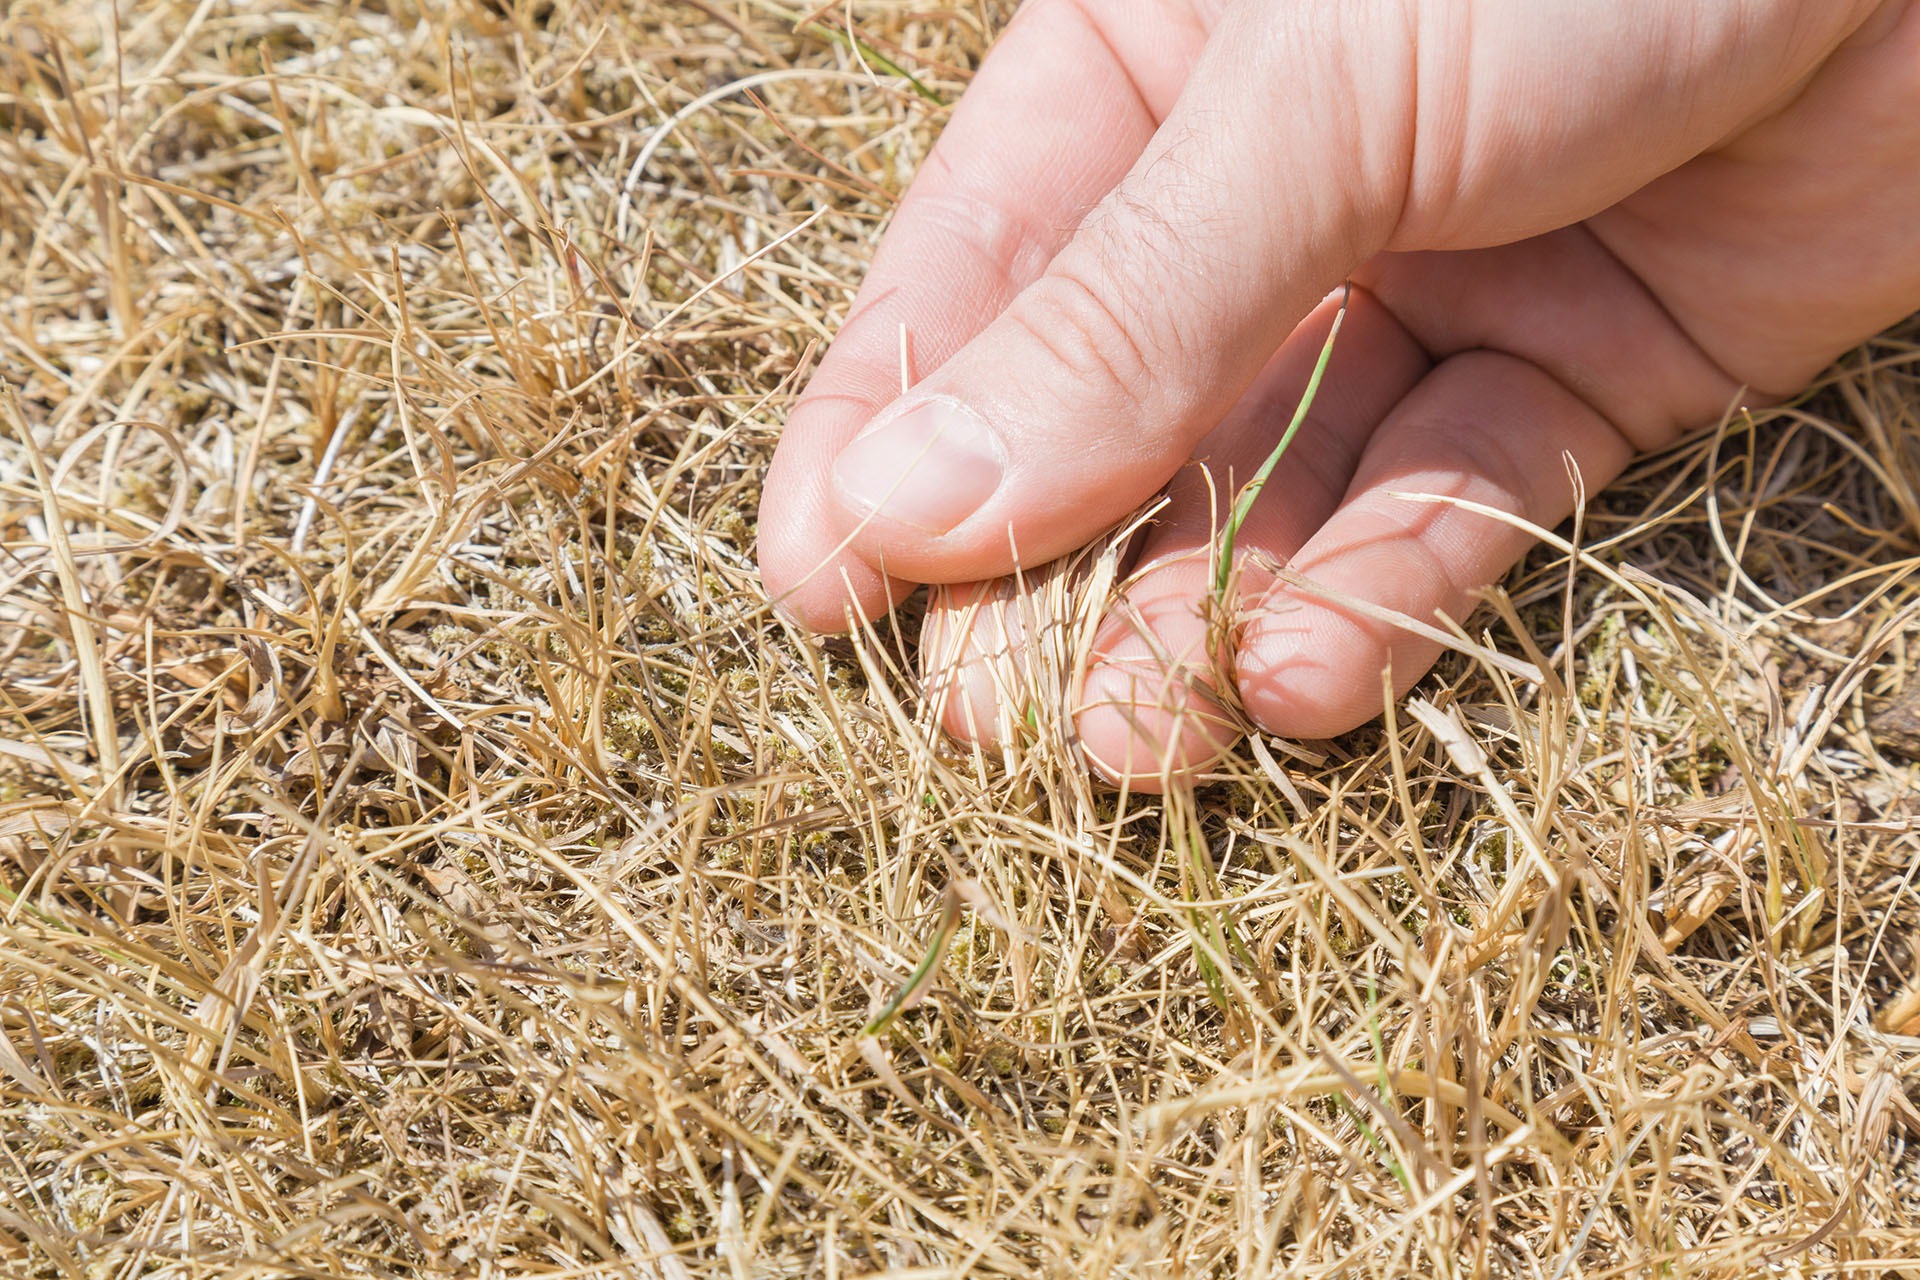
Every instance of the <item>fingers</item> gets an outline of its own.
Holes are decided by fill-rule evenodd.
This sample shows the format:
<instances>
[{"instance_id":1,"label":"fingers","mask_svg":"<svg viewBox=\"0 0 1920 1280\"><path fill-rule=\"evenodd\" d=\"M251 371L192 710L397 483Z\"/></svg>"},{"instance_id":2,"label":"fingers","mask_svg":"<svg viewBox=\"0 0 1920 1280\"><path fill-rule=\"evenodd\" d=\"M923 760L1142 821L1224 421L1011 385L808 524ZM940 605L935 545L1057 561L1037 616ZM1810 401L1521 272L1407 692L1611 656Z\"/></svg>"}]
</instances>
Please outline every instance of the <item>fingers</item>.
<instances>
[{"instance_id":1,"label":"fingers","mask_svg":"<svg viewBox=\"0 0 1920 1280\"><path fill-rule=\"evenodd\" d=\"M1512 244L1471 252L1385 254L1357 270L1354 280L1380 299L1423 347L1437 358L1480 348L1511 354L1539 367L1587 402L1642 450L1661 448L1682 432L1719 418L1740 391L1739 385L1706 356L1641 280L1632 275L1584 224Z\"/></svg>"},{"instance_id":2,"label":"fingers","mask_svg":"<svg viewBox=\"0 0 1920 1280\"><path fill-rule=\"evenodd\" d=\"M1070 0L1040 0L1024 9L983 65L922 172L903 199L846 323L789 418L765 488L760 520L760 562L767 589L789 615L818 630L844 629L849 600L868 617L902 596L908 587L852 555L835 553L852 526L830 491L832 460L874 413L900 393L903 333L910 376L927 375L964 346L1044 270L1086 213L1132 165L1176 95L1205 38L1204 29L1178 16L1201 9L1152 0L1084 7Z\"/></svg>"},{"instance_id":3,"label":"fingers","mask_svg":"<svg viewBox=\"0 0 1920 1280\"><path fill-rule=\"evenodd\" d=\"M1498 577L1527 545L1520 533L1481 515L1394 498L1394 489L1463 496L1550 526L1571 508L1564 454L1572 455L1590 486L1610 478L1631 453L1722 410L1736 389L1688 340L1653 298L1585 232L1577 230L1475 254L1386 255L1355 273L1388 301L1359 288L1314 412L1241 531L1240 651L1227 655L1211 594L1209 549L1231 496L1264 457L1298 397L1333 312L1329 303L1293 336L1252 392L1200 449L1207 467L1183 469L1170 487L1168 506L1143 545L1140 570L1097 637L1097 653L1075 706L1084 753L1099 772L1143 790L1202 770L1238 736L1218 689L1234 686L1245 714L1275 732L1323 736L1352 727L1378 714L1383 667L1405 688L1431 662L1435 647L1365 615L1368 605L1431 623L1435 612L1464 613L1471 589ZM934 610L929 670L953 669L947 724L963 737L992 737L1007 726L999 711L1026 635L1019 626L952 619ZM1310 592L1281 588L1268 597L1257 564L1294 560L1294 568L1313 569L1328 591L1361 603L1343 612Z\"/></svg>"},{"instance_id":4,"label":"fingers","mask_svg":"<svg viewBox=\"0 0 1920 1280\"><path fill-rule=\"evenodd\" d=\"M1320 738L1347 731L1381 712L1381 671L1389 671L1395 695L1405 692L1438 655L1439 645L1338 602L1353 601L1431 623L1437 613L1464 617L1474 589L1499 577L1532 543L1528 535L1506 523L1450 505L1411 501L1395 493L1422 493L1469 500L1549 528L1570 514L1575 494L1562 457L1570 457L1589 488L1603 485L1634 455L1630 443L1588 404L1534 365L1504 353L1474 350L1446 359L1421 381L1375 432L1340 508L1302 548L1291 566L1317 589L1277 585L1252 606L1241 633L1234 672L1242 706L1253 721L1271 733Z\"/></svg>"},{"instance_id":5,"label":"fingers","mask_svg":"<svg viewBox=\"0 0 1920 1280\"><path fill-rule=\"evenodd\" d=\"M1070 699L1083 752L1099 773L1139 790L1160 790L1169 779L1204 768L1239 737L1238 719L1222 709L1215 692L1231 660L1210 631L1211 543L1241 484L1258 469L1296 407L1338 305L1330 298L1291 336L1243 399L1197 450L1197 465L1181 469L1169 487L1166 509L1140 540L1137 568L1117 605L1097 632L1086 678ZM1333 511L1376 424L1427 368L1426 355L1370 296L1356 291L1320 395L1309 418L1237 537L1239 559L1288 558ZM1034 696L1041 609L1003 580L936 594L923 633L923 666L949 732L972 741L998 741Z\"/></svg>"},{"instance_id":6,"label":"fingers","mask_svg":"<svg viewBox=\"0 0 1920 1280\"><path fill-rule=\"evenodd\" d=\"M1548 526L1564 517L1572 499L1561 452L1572 452L1590 485L1609 479L1631 449L1657 447L1679 431L1722 413L1738 389L1683 333L1657 301L1581 227L1474 253L1382 255L1354 274L1363 283L1322 394L1353 396L1354 381L1392 399L1339 417L1352 454L1336 484L1347 496L1318 503L1297 477L1278 476L1259 505L1239 545L1333 574L1329 588L1428 623L1436 610L1464 613L1470 589L1497 578L1525 548L1526 539L1492 520L1391 498L1390 488L1437 491L1485 502ZM1149 556L1169 563L1130 587L1131 616L1154 624L1134 635L1129 675L1095 669L1080 722L1090 757L1136 762L1105 773L1141 775L1163 766L1175 777L1205 767L1208 747L1232 741L1228 731L1203 742L1178 712L1194 701L1179 665L1201 632L1197 619L1210 584L1180 562L1203 560L1214 532L1207 502L1187 499L1163 527ZM1306 592L1245 595L1235 687L1250 718L1277 732L1311 737L1342 731L1379 714L1381 669L1391 665L1402 688L1422 672L1438 650L1378 622L1362 627ZM1426 352L1445 362L1402 407L1393 405L1426 371ZM1311 422L1295 448L1328 436L1325 422Z\"/></svg>"},{"instance_id":7,"label":"fingers","mask_svg":"<svg viewBox=\"0 0 1920 1280\"><path fill-rule=\"evenodd\" d=\"M834 490L863 555L901 577L938 582L977 580L1046 561L1084 544L1159 489L1240 396L1298 320L1392 232L1409 149L1411 74L1397 6L1299 7L1245 5L1227 11L1170 114L1137 162L1047 267L976 340L875 419L834 461ZM1288 85L1284 116L1266 110L1277 84Z\"/></svg>"},{"instance_id":8,"label":"fingers","mask_svg":"<svg viewBox=\"0 0 1920 1280\"><path fill-rule=\"evenodd\" d=\"M1246 721L1288 737L1329 737L1353 728L1381 713L1382 671L1390 671L1396 696L1427 670L1440 650L1430 641L1377 619L1382 610L1431 623L1438 613L1464 617L1476 588L1499 577L1531 542L1506 523L1454 507L1408 501L1395 493L1428 493L1469 500L1551 527L1570 513L1574 494L1563 460L1570 454L1588 484L1601 485L1629 461L1633 447L1588 405L1538 368L1506 354L1478 350L1451 357L1427 372L1425 352L1398 326L1376 338L1368 368L1383 373L1378 385L1364 386L1295 445L1318 439L1352 455L1344 496L1309 474L1275 475L1242 533L1243 563L1229 678ZM1173 522L1150 552L1158 560L1128 588L1126 606L1109 619L1078 710L1081 739L1090 763L1111 780L1153 792L1203 771L1237 740L1243 719L1223 713L1216 692L1219 628L1207 629L1208 533L1193 520ZM1314 584L1314 591L1292 587L1258 571L1261 560L1285 564ZM1243 448L1272 434L1243 436Z\"/></svg>"},{"instance_id":9,"label":"fingers","mask_svg":"<svg viewBox=\"0 0 1920 1280\"><path fill-rule=\"evenodd\" d=\"M1299 401L1338 305L1331 298L1293 334L1248 396L1201 447L1201 467L1184 468L1170 488L1167 518L1150 532L1122 600L1097 633L1092 663L1074 708L1083 753L1099 773L1134 790L1157 791L1212 764L1240 738L1241 719L1223 709L1219 686L1232 683L1232 622L1271 579L1254 566L1289 560L1334 511L1376 426L1429 368L1426 354L1370 295L1357 290L1313 410L1236 535L1235 598L1209 608L1215 587L1212 548L1240 488L1264 462Z\"/></svg>"},{"instance_id":10,"label":"fingers","mask_svg":"<svg viewBox=\"0 0 1920 1280\"><path fill-rule=\"evenodd\" d=\"M919 642L924 696L932 703L939 723L948 734L965 742L989 744L1005 741L1030 706L1037 706L1034 670L1038 657L1028 647L1029 623L1039 604L1028 605L1016 580L1009 577L977 583L932 588Z\"/></svg>"}]
</instances>

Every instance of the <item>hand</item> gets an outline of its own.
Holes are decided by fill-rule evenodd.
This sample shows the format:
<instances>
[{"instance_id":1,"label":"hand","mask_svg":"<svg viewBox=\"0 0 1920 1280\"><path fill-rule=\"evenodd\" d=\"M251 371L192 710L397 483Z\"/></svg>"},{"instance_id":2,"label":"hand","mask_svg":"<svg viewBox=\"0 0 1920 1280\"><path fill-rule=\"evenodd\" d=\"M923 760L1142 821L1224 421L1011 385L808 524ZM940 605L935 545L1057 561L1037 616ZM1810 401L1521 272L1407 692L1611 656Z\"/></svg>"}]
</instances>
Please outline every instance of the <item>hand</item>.
<instances>
[{"instance_id":1,"label":"hand","mask_svg":"<svg viewBox=\"0 0 1920 1280\"><path fill-rule=\"evenodd\" d=\"M1125 600L1104 623L1074 712L1091 763L1108 777L1151 789L1206 766L1239 735L1214 681L1232 678L1243 713L1274 734L1331 736L1378 714L1383 668L1403 692L1437 656L1430 640L1326 601L1331 593L1421 619L1460 614L1528 545L1510 525L1457 508L1392 497L1393 490L1456 495L1551 527L1572 510L1569 455L1589 488L1735 403L1789 396L1836 355L1920 306L1920 0L1644 0L1314 4L1298 0L1033 0L987 60L889 228L850 318L789 419L761 505L760 558L767 589L790 615L822 631L883 611L920 583L975 584L1076 550L1164 488L1170 501L1144 538ZM1331 316L1328 292L1350 277L1354 301L1315 409L1242 530L1232 653L1208 653L1208 544L1232 495L1269 451L1298 398ZM967 605L990 589L963 585L930 612L925 652L952 731L990 738L1008 722L982 665L1004 642L1002 624ZM1305 593L1258 569L1277 560L1326 589ZM903 328L917 385L898 395Z\"/></svg>"}]
</instances>

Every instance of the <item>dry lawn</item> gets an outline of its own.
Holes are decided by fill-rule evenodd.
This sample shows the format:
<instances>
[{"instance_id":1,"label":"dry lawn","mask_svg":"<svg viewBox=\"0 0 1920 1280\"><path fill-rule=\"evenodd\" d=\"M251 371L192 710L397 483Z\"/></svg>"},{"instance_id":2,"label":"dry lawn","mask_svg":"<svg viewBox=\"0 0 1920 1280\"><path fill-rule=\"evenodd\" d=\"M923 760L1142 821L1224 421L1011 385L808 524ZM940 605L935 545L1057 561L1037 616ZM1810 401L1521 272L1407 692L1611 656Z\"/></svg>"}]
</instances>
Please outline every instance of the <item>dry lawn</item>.
<instances>
[{"instance_id":1,"label":"dry lawn","mask_svg":"<svg viewBox=\"0 0 1920 1280\"><path fill-rule=\"evenodd\" d=\"M765 609L752 568L757 487L788 397L843 315L877 231L1005 13L866 0L810 16L777 0L121 0L11 0L0 20L0 1201L0 1270L10 1277L1135 1275L1920 1276L1919 983L1920 347L1910 326L1847 358L1813 397L1683 444L1593 500L1576 555L1544 548L1497 592L1414 702L1340 742L1256 743L1217 784L1162 802L1092 788L1049 717L1006 759L973 759L939 740L912 686L912 612L853 642L791 634ZM1106 575L1041 591L1057 627L1033 677L1058 683Z\"/></svg>"}]
</instances>

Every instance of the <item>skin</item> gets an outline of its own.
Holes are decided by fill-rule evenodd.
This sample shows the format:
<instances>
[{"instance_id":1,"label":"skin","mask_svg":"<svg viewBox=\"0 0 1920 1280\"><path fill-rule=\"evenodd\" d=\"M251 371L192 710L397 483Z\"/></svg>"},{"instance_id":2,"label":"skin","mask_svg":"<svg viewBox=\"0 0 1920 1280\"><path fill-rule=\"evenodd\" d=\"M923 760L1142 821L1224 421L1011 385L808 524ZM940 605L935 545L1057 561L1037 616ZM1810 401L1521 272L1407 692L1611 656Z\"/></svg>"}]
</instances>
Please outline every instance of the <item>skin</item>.
<instances>
[{"instance_id":1,"label":"skin","mask_svg":"<svg viewBox=\"0 0 1920 1280\"><path fill-rule=\"evenodd\" d=\"M1836 356L1920 307L1920 0L1615 0L1605 6L1571 0L1032 0L1000 39L894 217L851 316L789 418L761 504L760 561L767 589L787 616L823 632L884 611L921 583L939 583L922 644L928 686L959 736L991 741L1018 715L994 671L1023 641L1002 575L1075 551L1162 492L1169 500L1131 553L1137 568L1100 631L1073 713L1090 765L1111 779L1155 790L1207 767L1250 723L1277 735L1329 737L1370 719L1438 656L1430 640L1325 599L1328 592L1419 619L1457 616L1528 547L1527 535L1484 515L1394 495L1411 491L1467 498L1550 528L1573 510L1576 471L1587 489L1729 408L1791 396ZM1319 401L1240 535L1234 621L1223 649L1209 649L1207 545L1232 494L1268 453L1296 403L1332 316L1328 293L1350 278L1353 298ZM948 457L956 404L993 436L984 452ZM1273 565L1286 564L1325 593L1276 581ZM899 394L902 328L917 384Z\"/></svg>"}]
</instances>

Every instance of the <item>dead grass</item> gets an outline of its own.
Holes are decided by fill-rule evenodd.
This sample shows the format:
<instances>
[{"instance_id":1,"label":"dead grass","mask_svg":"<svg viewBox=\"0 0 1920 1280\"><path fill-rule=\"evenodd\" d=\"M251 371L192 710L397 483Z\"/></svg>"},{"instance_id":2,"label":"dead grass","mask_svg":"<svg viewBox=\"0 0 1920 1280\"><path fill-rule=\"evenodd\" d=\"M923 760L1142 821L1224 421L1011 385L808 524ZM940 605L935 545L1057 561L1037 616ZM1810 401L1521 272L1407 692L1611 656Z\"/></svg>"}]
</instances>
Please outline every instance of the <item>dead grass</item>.
<instances>
[{"instance_id":1,"label":"dead grass","mask_svg":"<svg viewBox=\"0 0 1920 1280\"><path fill-rule=\"evenodd\" d=\"M587 0L172 0L120 5L24 0L0 19L0 670L0 1267L15 1276L774 1275L1920 1275L1920 1118L1907 1093L1920 1050L1919 803L1920 349L1909 326L1848 359L1814 398L1648 462L1589 511L1581 565L1542 550L1474 624L1505 666L1454 657L1390 721L1336 743L1262 743L1198 796L1122 802L1087 785L1050 721L1005 762L966 759L930 734L892 630L853 644L783 633L755 595L752 511L783 402L843 313L874 233L1002 14L862 2L803 31L775 0L665 5ZM864 1037L944 921L947 944L920 1002Z\"/></svg>"}]
</instances>

